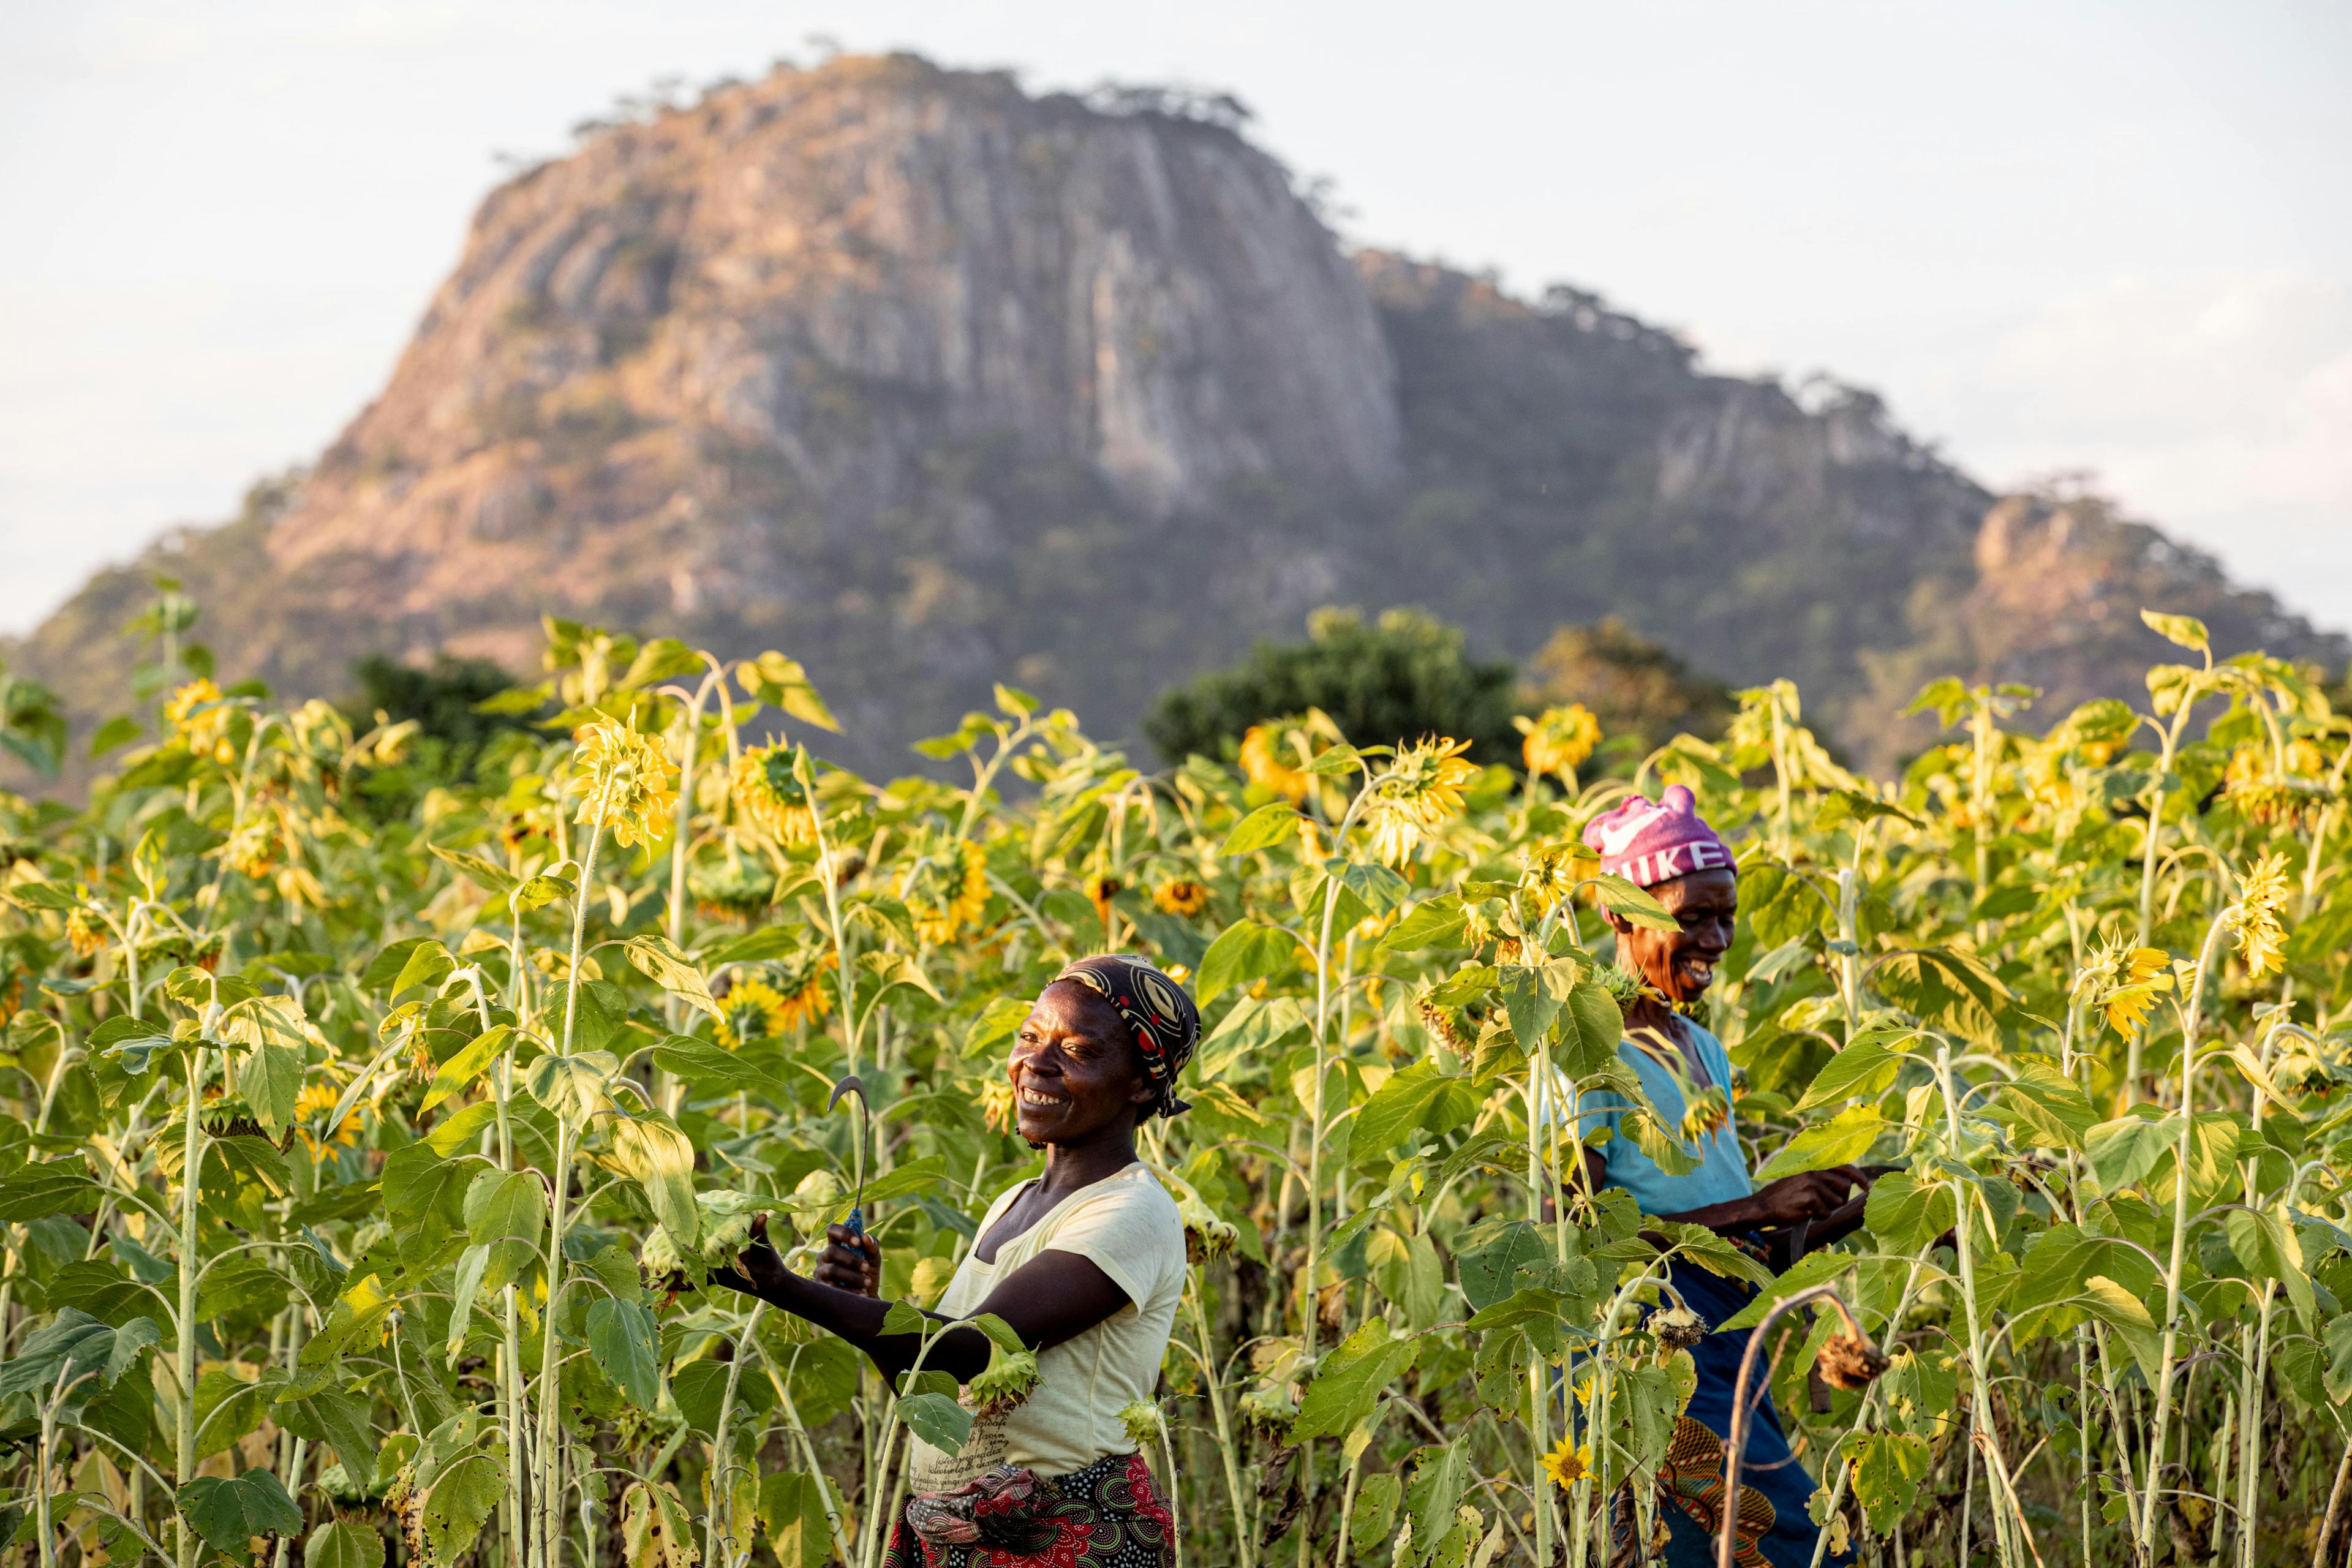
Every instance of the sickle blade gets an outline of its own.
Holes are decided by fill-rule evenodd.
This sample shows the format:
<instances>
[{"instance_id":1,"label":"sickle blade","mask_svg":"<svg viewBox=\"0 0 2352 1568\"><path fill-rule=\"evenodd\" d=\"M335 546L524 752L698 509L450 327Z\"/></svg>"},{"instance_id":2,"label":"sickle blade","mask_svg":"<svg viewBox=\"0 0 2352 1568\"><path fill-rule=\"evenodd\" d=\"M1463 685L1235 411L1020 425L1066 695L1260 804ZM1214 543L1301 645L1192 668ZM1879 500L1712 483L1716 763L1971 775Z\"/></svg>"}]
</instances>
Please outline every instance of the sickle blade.
<instances>
[{"instance_id":1,"label":"sickle blade","mask_svg":"<svg viewBox=\"0 0 2352 1568\"><path fill-rule=\"evenodd\" d=\"M867 1103L865 1087L859 1076L855 1073L843 1077L834 1087L827 1106L828 1112L835 1108L845 1094L855 1093L863 1104Z\"/></svg>"}]
</instances>

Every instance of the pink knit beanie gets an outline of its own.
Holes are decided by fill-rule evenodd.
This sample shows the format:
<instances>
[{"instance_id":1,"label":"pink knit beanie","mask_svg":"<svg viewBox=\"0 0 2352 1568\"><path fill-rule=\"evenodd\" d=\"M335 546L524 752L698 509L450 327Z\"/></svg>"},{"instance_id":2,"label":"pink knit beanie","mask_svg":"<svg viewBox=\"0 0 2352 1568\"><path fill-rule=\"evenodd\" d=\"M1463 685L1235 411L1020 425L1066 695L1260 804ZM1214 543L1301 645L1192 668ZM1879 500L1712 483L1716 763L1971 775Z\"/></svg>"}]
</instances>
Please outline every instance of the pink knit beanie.
<instances>
[{"instance_id":1,"label":"pink knit beanie","mask_svg":"<svg viewBox=\"0 0 2352 1568\"><path fill-rule=\"evenodd\" d=\"M1656 804L1637 795L1586 825L1582 841L1600 854L1601 871L1621 876L1645 889L1695 871L1735 867L1733 853L1696 812L1693 794L1685 785L1674 784Z\"/></svg>"}]
</instances>

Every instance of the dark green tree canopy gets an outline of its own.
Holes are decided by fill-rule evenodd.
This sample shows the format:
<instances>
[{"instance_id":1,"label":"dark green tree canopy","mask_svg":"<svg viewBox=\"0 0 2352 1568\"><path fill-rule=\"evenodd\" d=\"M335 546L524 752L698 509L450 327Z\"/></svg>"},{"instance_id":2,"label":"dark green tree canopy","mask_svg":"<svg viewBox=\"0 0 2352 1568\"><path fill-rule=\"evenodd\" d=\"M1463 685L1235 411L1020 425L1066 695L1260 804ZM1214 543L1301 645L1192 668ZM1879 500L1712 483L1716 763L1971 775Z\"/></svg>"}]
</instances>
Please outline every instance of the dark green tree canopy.
<instances>
[{"instance_id":1,"label":"dark green tree canopy","mask_svg":"<svg viewBox=\"0 0 2352 1568\"><path fill-rule=\"evenodd\" d=\"M1357 744L1393 743L1435 733L1473 742L1472 756L1484 763L1513 761L1520 740L1511 724L1517 676L1510 661L1474 659L1462 631L1414 608L1390 608L1370 622L1358 609L1324 609L1310 616L1307 640L1291 645L1260 641L1235 665L1202 674L1161 694L1144 721L1144 732L1164 758L1228 755L1250 725L1318 707Z\"/></svg>"}]
</instances>

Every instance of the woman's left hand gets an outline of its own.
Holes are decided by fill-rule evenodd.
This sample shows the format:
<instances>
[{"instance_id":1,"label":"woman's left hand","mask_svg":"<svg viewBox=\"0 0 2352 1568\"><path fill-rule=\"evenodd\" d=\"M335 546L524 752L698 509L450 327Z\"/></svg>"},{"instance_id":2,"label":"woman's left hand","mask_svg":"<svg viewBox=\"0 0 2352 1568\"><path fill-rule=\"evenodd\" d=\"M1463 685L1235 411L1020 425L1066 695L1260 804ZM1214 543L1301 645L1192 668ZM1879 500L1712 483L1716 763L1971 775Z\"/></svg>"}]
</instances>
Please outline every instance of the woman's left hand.
<instances>
[{"instance_id":1,"label":"woman's left hand","mask_svg":"<svg viewBox=\"0 0 2352 1568\"><path fill-rule=\"evenodd\" d=\"M817 1282L866 1297L877 1298L882 1262L880 1245L872 1236L835 1223L827 1227L828 1245L819 1258L812 1276Z\"/></svg>"}]
</instances>

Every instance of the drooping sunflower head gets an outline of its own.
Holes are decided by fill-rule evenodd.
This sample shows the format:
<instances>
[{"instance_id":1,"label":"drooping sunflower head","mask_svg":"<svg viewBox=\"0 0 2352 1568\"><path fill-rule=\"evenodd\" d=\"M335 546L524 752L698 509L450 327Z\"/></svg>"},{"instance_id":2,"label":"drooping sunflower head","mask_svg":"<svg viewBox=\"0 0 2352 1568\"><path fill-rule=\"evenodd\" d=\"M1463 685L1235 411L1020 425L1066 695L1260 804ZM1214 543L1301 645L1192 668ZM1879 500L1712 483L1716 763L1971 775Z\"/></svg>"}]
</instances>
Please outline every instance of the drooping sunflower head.
<instances>
[{"instance_id":1,"label":"drooping sunflower head","mask_svg":"<svg viewBox=\"0 0 2352 1568\"><path fill-rule=\"evenodd\" d=\"M242 824L221 848L223 862L231 869L249 878L260 879L269 872L275 862L278 845L274 824L266 815Z\"/></svg>"},{"instance_id":2,"label":"drooping sunflower head","mask_svg":"<svg viewBox=\"0 0 2352 1568\"><path fill-rule=\"evenodd\" d=\"M1580 703L1549 708L1534 717L1517 716L1513 721L1525 736L1522 748L1523 759L1530 773L1551 773L1575 768L1590 757L1601 740L1601 731L1596 717Z\"/></svg>"},{"instance_id":3,"label":"drooping sunflower head","mask_svg":"<svg viewBox=\"0 0 2352 1568\"><path fill-rule=\"evenodd\" d=\"M1711 1084L1693 1094L1687 1102L1678 1128L1684 1142L1694 1144L1702 1142L1728 1124L1730 1114L1729 1100L1722 1087Z\"/></svg>"},{"instance_id":4,"label":"drooping sunflower head","mask_svg":"<svg viewBox=\"0 0 2352 1568\"><path fill-rule=\"evenodd\" d=\"M992 1343L989 1363L966 1384L968 1396L975 1405L975 1415L982 1418L1003 1415L1026 1402L1039 1381L1040 1371L1035 1352L1024 1349L1009 1352L1000 1344Z\"/></svg>"},{"instance_id":5,"label":"drooping sunflower head","mask_svg":"<svg viewBox=\"0 0 2352 1568\"><path fill-rule=\"evenodd\" d=\"M1147 1399L1139 1399L1122 1407L1116 1413L1129 1439L1139 1450L1166 1440L1168 1428L1163 1411L1156 1402Z\"/></svg>"},{"instance_id":6,"label":"drooping sunflower head","mask_svg":"<svg viewBox=\"0 0 2352 1568\"><path fill-rule=\"evenodd\" d=\"M1086 878L1084 890L1098 917L1108 925L1114 899L1126 886L1120 878L1108 873L1097 873Z\"/></svg>"},{"instance_id":7,"label":"drooping sunflower head","mask_svg":"<svg viewBox=\"0 0 2352 1568\"><path fill-rule=\"evenodd\" d=\"M1239 762L1249 781L1291 801L1295 805L1303 801L1313 787L1313 776L1289 763L1283 755L1287 721L1275 721L1250 727L1244 733L1239 748Z\"/></svg>"},{"instance_id":8,"label":"drooping sunflower head","mask_svg":"<svg viewBox=\"0 0 2352 1568\"><path fill-rule=\"evenodd\" d=\"M719 1011L713 1028L719 1044L732 1050L746 1043L782 1035L789 1029L792 1021L786 1011L786 998L762 980L739 981L719 1002Z\"/></svg>"},{"instance_id":9,"label":"drooping sunflower head","mask_svg":"<svg viewBox=\"0 0 2352 1568\"><path fill-rule=\"evenodd\" d=\"M1529 848L1526 854L1527 869L1521 884L1539 896L1547 907L1568 895L1580 882L1591 877L1600 868L1597 853L1580 840L1572 838Z\"/></svg>"},{"instance_id":10,"label":"drooping sunflower head","mask_svg":"<svg viewBox=\"0 0 2352 1568\"><path fill-rule=\"evenodd\" d=\"M226 763L235 761L235 750L227 735L233 713L219 688L209 678L202 678L177 688L165 706L165 717L194 753Z\"/></svg>"},{"instance_id":11,"label":"drooping sunflower head","mask_svg":"<svg viewBox=\"0 0 2352 1568\"><path fill-rule=\"evenodd\" d=\"M2266 856L2243 873L2238 911L2231 922L2240 952L2246 962L2250 974L2255 978L2282 966L2285 934L2278 916L2290 893L2285 853Z\"/></svg>"},{"instance_id":12,"label":"drooping sunflower head","mask_svg":"<svg viewBox=\"0 0 2352 1568\"><path fill-rule=\"evenodd\" d=\"M2099 1009L2111 1027L2127 1037L2139 1028L2159 996L2174 988L2170 956L2160 949L2136 946L2118 941L2102 944L2084 969L2084 983L2090 993L2092 1005Z\"/></svg>"},{"instance_id":13,"label":"drooping sunflower head","mask_svg":"<svg viewBox=\"0 0 2352 1568\"><path fill-rule=\"evenodd\" d=\"M730 773L730 790L746 822L758 833L780 846L790 847L814 842L816 831L814 804L801 775L810 768L797 745L781 743L745 750Z\"/></svg>"},{"instance_id":14,"label":"drooping sunflower head","mask_svg":"<svg viewBox=\"0 0 2352 1568\"><path fill-rule=\"evenodd\" d=\"M669 763L659 743L622 721L609 717L593 721L575 731L574 774L567 788L582 795L576 823L602 826L623 847L656 842L666 832L677 795L669 785Z\"/></svg>"},{"instance_id":15,"label":"drooping sunflower head","mask_svg":"<svg viewBox=\"0 0 2352 1568\"><path fill-rule=\"evenodd\" d=\"M1013 1131L1017 1122L1016 1094L1008 1079L999 1077L983 1080L980 1092L980 1104L984 1122L992 1132L1006 1133Z\"/></svg>"},{"instance_id":16,"label":"drooping sunflower head","mask_svg":"<svg viewBox=\"0 0 2352 1568\"><path fill-rule=\"evenodd\" d=\"M1651 986L1639 975L1615 964L1597 968L1594 977L1608 992L1622 1014L1629 1014L1645 997L1663 1001L1663 994Z\"/></svg>"},{"instance_id":17,"label":"drooping sunflower head","mask_svg":"<svg viewBox=\"0 0 2352 1568\"><path fill-rule=\"evenodd\" d=\"M913 921L918 937L934 946L951 941L966 925L978 923L988 899L985 855L977 844L926 829L908 847L913 857L898 879L897 892Z\"/></svg>"},{"instance_id":18,"label":"drooping sunflower head","mask_svg":"<svg viewBox=\"0 0 2352 1568\"><path fill-rule=\"evenodd\" d=\"M1391 767L1372 784L1372 798L1367 816L1377 858L1391 866L1403 864L1429 831L1462 811L1466 784L1478 775L1478 767L1463 757L1471 742L1440 738L1429 738L1400 749Z\"/></svg>"},{"instance_id":19,"label":"drooping sunflower head","mask_svg":"<svg viewBox=\"0 0 2352 1568\"><path fill-rule=\"evenodd\" d=\"M2267 744L2245 744L2233 752L2225 772L2224 795L2246 820L2256 825L2298 826L2315 815L2333 795L2319 774L2325 763L2310 742L2299 739L2289 745L2282 758Z\"/></svg>"},{"instance_id":20,"label":"drooping sunflower head","mask_svg":"<svg viewBox=\"0 0 2352 1568\"><path fill-rule=\"evenodd\" d=\"M715 865L696 867L689 874L688 888L699 910L711 918L740 921L751 918L767 906L775 891L775 879L772 872L747 861L728 859Z\"/></svg>"},{"instance_id":21,"label":"drooping sunflower head","mask_svg":"<svg viewBox=\"0 0 2352 1568\"><path fill-rule=\"evenodd\" d=\"M837 967L837 955L829 950L803 949L798 955L768 965L774 993L782 998L780 1033L804 1024L813 1024L831 1012L835 1002L825 974Z\"/></svg>"},{"instance_id":22,"label":"drooping sunflower head","mask_svg":"<svg viewBox=\"0 0 2352 1568\"><path fill-rule=\"evenodd\" d=\"M65 934L74 954L79 957L89 957L102 951L108 944L109 937L105 930L82 909L77 908L68 913L65 921Z\"/></svg>"}]
</instances>

